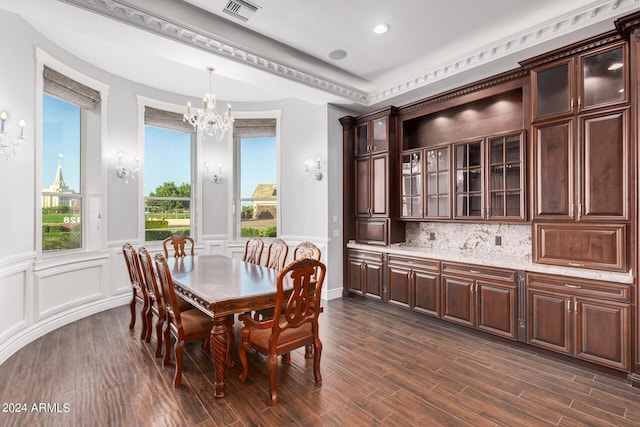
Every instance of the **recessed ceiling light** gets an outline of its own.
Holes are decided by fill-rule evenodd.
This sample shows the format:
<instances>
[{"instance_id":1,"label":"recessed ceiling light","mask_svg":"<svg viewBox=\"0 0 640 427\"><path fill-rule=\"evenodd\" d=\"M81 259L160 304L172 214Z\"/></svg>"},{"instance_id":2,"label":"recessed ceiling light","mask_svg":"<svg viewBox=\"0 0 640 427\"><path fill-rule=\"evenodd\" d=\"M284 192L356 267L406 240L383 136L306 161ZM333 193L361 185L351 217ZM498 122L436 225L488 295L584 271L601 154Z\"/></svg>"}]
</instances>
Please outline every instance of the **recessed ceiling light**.
<instances>
[{"instance_id":1,"label":"recessed ceiling light","mask_svg":"<svg viewBox=\"0 0 640 427\"><path fill-rule=\"evenodd\" d=\"M328 54L329 58L333 59L334 60L340 60L346 57L347 55L346 51L339 49L333 51Z\"/></svg>"},{"instance_id":2,"label":"recessed ceiling light","mask_svg":"<svg viewBox=\"0 0 640 427\"><path fill-rule=\"evenodd\" d=\"M389 29L389 25L387 24L379 24L374 27L373 31L378 34L382 34L388 31Z\"/></svg>"}]
</instances>

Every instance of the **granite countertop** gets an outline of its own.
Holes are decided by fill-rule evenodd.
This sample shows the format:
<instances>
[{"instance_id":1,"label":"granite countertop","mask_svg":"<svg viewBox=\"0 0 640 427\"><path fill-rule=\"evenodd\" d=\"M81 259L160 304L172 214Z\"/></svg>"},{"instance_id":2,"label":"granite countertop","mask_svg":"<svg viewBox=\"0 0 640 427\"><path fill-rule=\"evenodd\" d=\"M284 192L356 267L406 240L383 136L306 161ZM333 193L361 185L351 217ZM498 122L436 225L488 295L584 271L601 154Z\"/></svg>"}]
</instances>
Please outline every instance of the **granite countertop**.
<instances>
[{"instance_id":1,"label":"granite countertop","mask_svg":"<svg viewBox=\"0 0 640 427\"><path fill-rule=\"evenodd\" d=\"M468 251L460 252L412 246L408 246L404 244L395 244L388 247L363 244L359 244L351 241L347 244L347 248L361 249L369 251L401 255L413 256L439 260L505 268L519 270L580 278L600 280L629 284L633 284L633 277L631 273L623 273L548 265L535 263L523 257L501 255L497 256L485 253L479 253Z\"/></svg>"}]
</instances>

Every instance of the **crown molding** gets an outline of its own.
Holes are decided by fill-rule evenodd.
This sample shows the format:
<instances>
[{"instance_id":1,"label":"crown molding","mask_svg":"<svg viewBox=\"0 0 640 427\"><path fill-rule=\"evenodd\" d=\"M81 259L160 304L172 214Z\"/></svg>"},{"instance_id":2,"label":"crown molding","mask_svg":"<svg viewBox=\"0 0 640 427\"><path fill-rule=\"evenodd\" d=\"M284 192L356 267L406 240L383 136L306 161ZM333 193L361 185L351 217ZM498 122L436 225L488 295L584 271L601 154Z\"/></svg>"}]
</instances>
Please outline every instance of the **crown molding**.
<instances>
[{"instance_id":1,"label":"crown molding","mask_svg":"<svg viewBox=\"0 0 640 427\"><path fill-rule=\"evenodd\" d=\"M438 66L422 70L419 75L382 89L371 92L360 90L323 77L317 74L291 66L259 54L239 47L222 38L201 29L192 27L148 11L121 0L58 0L128 24L132 26L225 58L340 97L344 99L366 106L377 104L481 66L515 54L519 52L570 33L637 10L640 0L602 0L495 42Z\"/></svg>"}]
</instances>

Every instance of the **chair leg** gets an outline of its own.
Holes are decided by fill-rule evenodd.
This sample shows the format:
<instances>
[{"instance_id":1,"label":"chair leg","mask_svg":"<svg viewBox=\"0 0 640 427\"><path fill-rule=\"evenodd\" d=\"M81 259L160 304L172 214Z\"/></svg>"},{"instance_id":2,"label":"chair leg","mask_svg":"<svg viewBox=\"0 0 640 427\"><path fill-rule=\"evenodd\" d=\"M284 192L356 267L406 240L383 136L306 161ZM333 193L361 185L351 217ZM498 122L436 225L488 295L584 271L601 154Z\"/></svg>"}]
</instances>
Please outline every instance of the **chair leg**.
<instances>
[{"instance_id":1,"label":"chair leg","mask_svg":"<svg viewBox=\"0 0 640 427\"><path fill-rule=\"evenodd\" d=\"M149 305L145 313L145 321L147 325L144 341L148 343L150 342L153 329L152 326L153 315L152 312L151 305Z\"/></svg>"},{"instance_id":2,"label":"chair leg","mask_svg":"<svg viewBox=\"0 0 640 427\"><path fill-rule=\"evenodd\" d=\"M163 335L164 318L159 316L159 317L156 324L156 334L157 340L156 351L155 356L156 358L161 357L162 353Z\"/></svg>"},{"instance_id":3,"label":"chair leg","mask_svg":"<svg viewBox=\"0 0 640 427\"><path fill-rule=\"evenodd\" d=\"M140 313L142 322L142 329L140 337L141 340L146 340L146 338L148 327L146 315L146 312L148 308L148 304L144 303Z\"/></svg>"},{"instance_id":4,"label":"chair leg","mask_svg":"<svg viewBox=\"0 0 640 427\"><path fill-rule=\"evenodd\" d=\"M322 383L322 378L320 370L320 365L322 349L322 342L316 337L314 344L314 360L313 364L314 368L314 377L316 383Z\"/></svg>"},{"instance_id":5,"label":"chair leg","mask_svg":"<svg viewBox=\"0 0 640 427\"><path fill-rule=\"evenodd\" d=\"M136 305L135 292L134 295L130 303L129 304L131 316L131 320L130 322L129 329L134 329L136 320Z\"/></svg>"},{"instance_id":6,"label":"chair leg","mask_svg":"<svg viewBox=\"0 0 640 427\"><path fill-rule=\"evenodd\" d=\"M165 322L163 328L163 336L165 347L165 355L163 361L163 366L165 366L169 363L170 359L171 342L170 331L169 322Z\"/></svg>"},{"instance_id":7,"label":"chair leg","mask_svg":"<svg viewBox=\"0 0 640 427\"><path fill-rule=\"evenodd\" d=\"M277 374L278 356L271 354L267 356L267 366L269 374L269 384L271 404L276 406L277 402L277 394L276 390Z\"/></svg>"},{"instance_id":8,"label":"chair leg","mask_svg":"<svg viewBox=\"0 0 640 427\"><path fill-rule=\"evenodd\" d=\"M290 363L291 359L291 355L290 353L286 353L282 355L282 362L285 363Z\"/></svg>"},{"instance_id":9,"label":"chair leg","mask_svg":"<svg viewBox=\"0 0 640 427\"><path fill-rule=\"evenodd\" d=\"M248 366L246 352L249 348L249 334L248 329L244 328L241 331L242 341L238 347L238 353L241 363L242 367L242 371L238 378L241 382L245 382L247 378L248 374Z\"/></svg>"},{"instance_id":10,"label":"chair leg","mask_svg":"<svg viewBox=\"0 0 640 427\"><path fill-rule=\"evenodd\" d=\"M184 341L179 341L177 340L174 346L175 360L176 367L175 369L174 384L175 389L180 385L181 381L182 373L182 362L184 346Z\"/></svg>"},{"instance_id":11,"label":"chair leg","mask_svg":"<svg viewBox=\"0 0 640 427\"><path fill-rule=\"evenodd\" d=\"M311 345L306 345L305 348L305 359L310 359L314 357L313 354L313 346Z\"/></svg>"}]
</instances>

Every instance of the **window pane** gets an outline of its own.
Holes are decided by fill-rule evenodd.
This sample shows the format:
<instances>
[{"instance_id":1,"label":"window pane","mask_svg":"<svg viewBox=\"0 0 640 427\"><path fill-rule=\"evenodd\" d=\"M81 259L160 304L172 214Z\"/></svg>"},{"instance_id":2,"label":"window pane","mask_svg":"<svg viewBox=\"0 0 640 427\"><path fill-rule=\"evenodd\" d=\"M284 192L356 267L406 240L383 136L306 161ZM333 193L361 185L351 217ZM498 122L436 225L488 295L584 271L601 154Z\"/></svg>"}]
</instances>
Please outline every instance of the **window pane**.
<instances>
[{"instance_id":1,"label":"window pane","mask_svg":"<svg viewBox=\"0 0 640 427\"><path fill-rule=\"evenodd\" d=\"M144 174L145 218L145 241L152 241L163 240L173 234L191 235L191 222L190 208L191 190L191 147L192 133L185 132L145 125Z\"/></svg>"},{"instance_id":2,"label":"window pane","mask_svg":"<svg viewBox=\"0 0 640 427\"><path fill-rule=\"evenodd\" d=\"M43 93L42 190L42 247L44 251L82 248L81 217L82 196L81 191L81 130L80 126L81 108L72 104Z\"/></svg>"},{"instance_id":3,"label":"window pane","mask_svg":"<svg viewBox=\"0 0 640 427\"><path fill-rule=\"evenodd\" d=\"M255 138L241 138L239 144L240 166L240 195L241 201L240 224L240 237L258 236L265 237L277 237L277 175L276 170L277 150L275 137L257 137Z\"/></svg>"}]
</instances>

